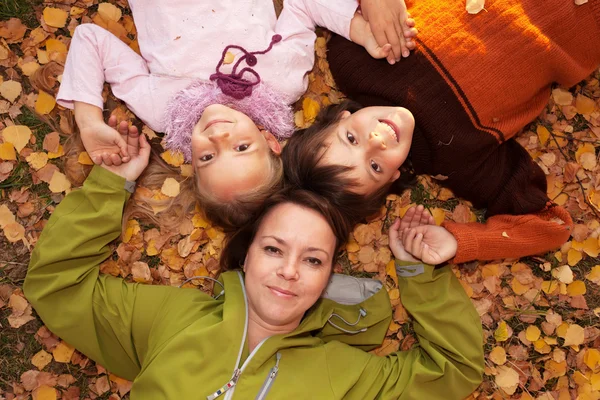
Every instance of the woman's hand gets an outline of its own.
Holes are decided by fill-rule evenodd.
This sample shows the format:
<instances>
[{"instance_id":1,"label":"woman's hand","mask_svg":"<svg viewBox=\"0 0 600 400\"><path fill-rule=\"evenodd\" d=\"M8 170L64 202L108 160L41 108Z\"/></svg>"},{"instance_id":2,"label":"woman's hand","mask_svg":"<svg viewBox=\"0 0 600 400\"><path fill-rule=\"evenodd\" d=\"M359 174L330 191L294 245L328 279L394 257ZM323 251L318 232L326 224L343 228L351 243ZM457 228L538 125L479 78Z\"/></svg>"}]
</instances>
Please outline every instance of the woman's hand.
<instances>
[{"instance_id":1,"label":"woman's hand","mask_svg":"<svg viewBox=\"0 0 600 400\"><path fill-rule=\"evenodd\" d=\"M393 64L401 59L401 57L408 57L411 50L415 48L414 38L419 33L415 27L415 21L411 19L404 0L361 0L361 11L364 18L369 24L374 39L379 47L383 47L387 44L391 44L391 49L390 54L386 57L389 63Z\"/></svg>"},{"instance_id":2,"label":"woman's hand","mask_svg":"<svg viewBox=\"0 0 600 400\"><path fill-rule=\"evenodd\" d=\"M124 178L129 181L135 181L142 173L148 164L151 149L145 135L139 133L137 127L128 125L122 122L117 128L115 119L110 118L109 121L110 128L115 130L126 145L126 150L130 157L128 162L117 165L108 165L103 162L102 167Z\"/></svg>"}]
</instances>

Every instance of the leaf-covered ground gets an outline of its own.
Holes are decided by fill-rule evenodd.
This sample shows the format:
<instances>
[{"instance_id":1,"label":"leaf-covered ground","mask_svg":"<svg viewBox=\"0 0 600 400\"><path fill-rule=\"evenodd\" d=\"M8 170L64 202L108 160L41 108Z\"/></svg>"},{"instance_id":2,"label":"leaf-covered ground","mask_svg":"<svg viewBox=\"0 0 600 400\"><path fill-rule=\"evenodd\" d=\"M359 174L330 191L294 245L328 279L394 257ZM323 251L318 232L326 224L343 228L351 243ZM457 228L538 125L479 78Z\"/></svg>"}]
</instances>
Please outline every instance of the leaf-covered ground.
<instances>
[{"instance_id":1,"label":"leaf-covered ground","mask_svg":"<svg viewBox=\"0 0 600 400\"><path fill-rule=\"evenodd\" d=\"M44 3L40 0L2 0L0 12L0 399L113 399L126 398L131 384L107 372L49 332L32 310L21 290L30 253L51 213L67 192L79 185L92 164L85 153L68 152L75 130L72 114L54 103L72 31L79 24L93 22L108 29L136 50L135 27L125 0L97 4L96 0L62 0ZM597 152L600 141L600 74L596 73L574 88L555 88L543 114L522 132L518 139L547 174L550 197L570 211L577 224L570 241L556 252L524 259L456 266L456 273L482 318L486 359L485 381L471 398L524 399L600 399L600 271L599 246L600 224L600 177ZM208 224L199 212L182 222L177 232L142 221L129 221L122 241L114 245L114 254L101 267L103 272L140 282L177 286L190 275L217 275L217 260L224 235ZM415 342L407 313L401 305L385 231L390 222L414 204L425 204L439 223L445 219L463 222L481 220L483 214L424 176L417 187L401 196L391 196L378 218L357 227L336 268L338 272L376 277L386 282L395 310L388 337L377 353L382 354L411 347ZM317 40L317 63L311 77L310 91L297 105L296 125L307 126L322 106L340 100L324 58L326 33ZM107 113L139 124L130 112L105 90ZM135 198L174 196L177 184L172 182L158 188L139 188ZM180 167L184 176L190 171L176 154L165 153L165 160ZM161 139L146 127L143 131L158 144Z\"/></svg>"}]
</instances>

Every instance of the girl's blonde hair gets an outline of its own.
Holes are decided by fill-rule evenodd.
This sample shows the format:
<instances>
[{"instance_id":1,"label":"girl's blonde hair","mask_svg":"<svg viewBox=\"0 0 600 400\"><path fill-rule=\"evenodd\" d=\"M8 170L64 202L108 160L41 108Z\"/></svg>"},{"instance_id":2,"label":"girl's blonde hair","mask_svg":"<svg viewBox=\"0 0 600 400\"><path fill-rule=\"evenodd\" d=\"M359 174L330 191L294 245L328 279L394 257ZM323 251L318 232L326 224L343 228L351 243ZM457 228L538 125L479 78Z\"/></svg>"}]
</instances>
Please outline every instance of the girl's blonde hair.
<instances>
[{"instance_id":1,"label":"girl's blonde hair","mask_svg":"<svg viewBox=\"0 0 600 400\"><path fill-rule=\"evenodd\" d=\"M180 169L169 165L160 156L160 150L154 145L149 163L142 175L137 179L137 186L152 189L160 189L166 178L172 178L180 182L180 193L175 198L153 199L136 197L136 201L131 201L127 204L123 217L124 226L129 219L136 218L162 227L169 230L177 231L181 221L189 215L198 203L207 220L227 232L233 231L248 222L262 206L265 201L282 186L283 176L283 162L279 156L271 151L269 158L270 164L269 175L267 183L250 191L239 194L232 202L224 202L213 196L199 185L195 175L190 177L182 177ZM84 148L78 134L74 134L68 142L65 169L67 175L74 184L82 184L91 168L83 166L77 162L78 155ZM155 213L154 209L163 210Z\"/></svg>"}]
</instances>

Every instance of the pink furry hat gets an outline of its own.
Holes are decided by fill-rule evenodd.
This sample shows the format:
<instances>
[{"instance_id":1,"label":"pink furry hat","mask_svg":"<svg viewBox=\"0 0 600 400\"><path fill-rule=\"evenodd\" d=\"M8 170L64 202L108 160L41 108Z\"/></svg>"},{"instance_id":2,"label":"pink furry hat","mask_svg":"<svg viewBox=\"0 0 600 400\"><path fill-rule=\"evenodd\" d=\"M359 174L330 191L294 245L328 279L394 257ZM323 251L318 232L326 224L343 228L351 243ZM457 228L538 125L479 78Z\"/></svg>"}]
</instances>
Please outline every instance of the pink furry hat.
<instances>
[{"instance_id":1,"label":"pink furry hat","mask_svg":"<svg viewBox=\"0 0 600 400\"><path fill-rule=\"evenodd\" d=\"M289 138L294 131L294 122L292 109L285 101L281 95L262 82L252 88L251 95L241 99L237 99L225 94L215 82L198 81L177 93L168 103L165 115L166 136L165 147L170 150L182 152L186 162L191 162L192 158L191 143L192 131L205 109L212 104L220 104L225 105L245 114L256 124L260 125L273 134L280 140Z\"/></svg>"}]
</instances>

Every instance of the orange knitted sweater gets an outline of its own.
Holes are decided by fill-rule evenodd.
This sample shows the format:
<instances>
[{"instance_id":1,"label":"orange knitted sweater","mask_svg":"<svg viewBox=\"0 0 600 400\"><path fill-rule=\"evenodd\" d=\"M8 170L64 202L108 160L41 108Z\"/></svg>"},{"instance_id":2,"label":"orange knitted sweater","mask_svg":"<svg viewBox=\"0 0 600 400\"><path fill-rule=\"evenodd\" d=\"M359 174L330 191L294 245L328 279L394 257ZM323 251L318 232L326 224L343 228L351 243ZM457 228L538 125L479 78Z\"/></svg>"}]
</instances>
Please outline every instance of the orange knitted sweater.
<instances>
[{"instance_id":1,"label":"orange knitted sweater","mask_svg":"<svg viewBox=\"0 0 600 400\"><path fill-rule=\"evenodd\" d=\"M416 51L392 67L383 60L374 60L359 47L339 37L333 37L329 44L328 58L331 70L339 88L351 98L365 105L399 105L410 109L415 116L416 124L410 158L416 173L445 177L440 183L452 189L456 195L470 200L477 208L487 208L488 224L445 224L460 242L456 261L518 257L556 248L568 239L572 221L567 212L559 207L549 207L544 173L512 136L537 117L546 105L554 82L569 87L587 77L600 63L600 0L592 0L578 7L572 0L486 0L486 10L472 16L464 10L464 1L448 0L418 0L408 7L419 28Z\"/></svg>"}]
</instances>

